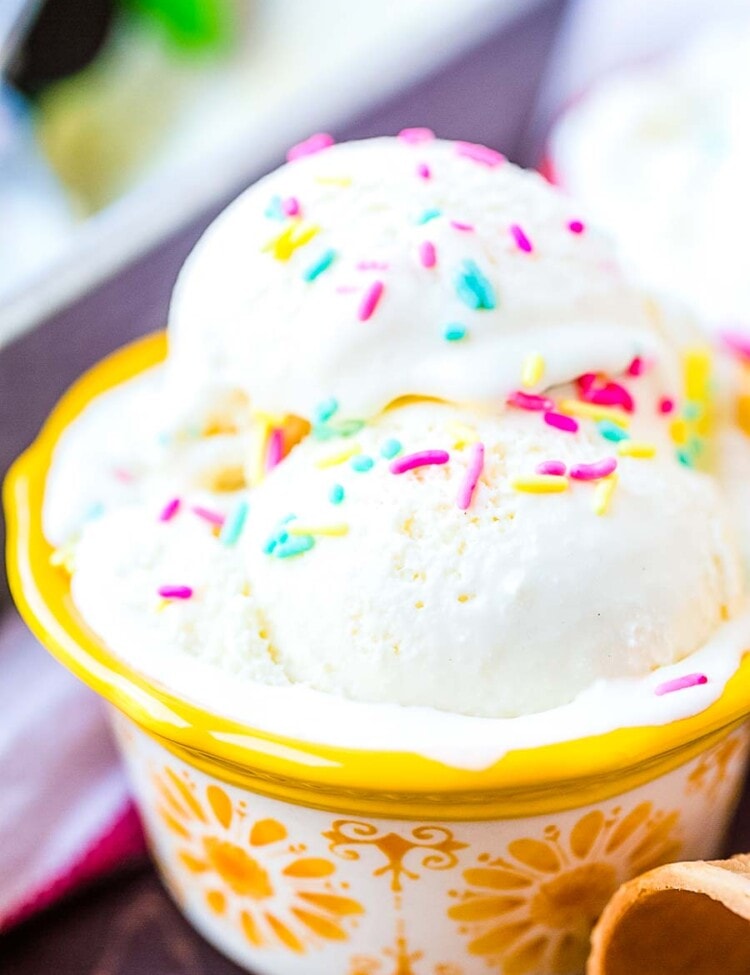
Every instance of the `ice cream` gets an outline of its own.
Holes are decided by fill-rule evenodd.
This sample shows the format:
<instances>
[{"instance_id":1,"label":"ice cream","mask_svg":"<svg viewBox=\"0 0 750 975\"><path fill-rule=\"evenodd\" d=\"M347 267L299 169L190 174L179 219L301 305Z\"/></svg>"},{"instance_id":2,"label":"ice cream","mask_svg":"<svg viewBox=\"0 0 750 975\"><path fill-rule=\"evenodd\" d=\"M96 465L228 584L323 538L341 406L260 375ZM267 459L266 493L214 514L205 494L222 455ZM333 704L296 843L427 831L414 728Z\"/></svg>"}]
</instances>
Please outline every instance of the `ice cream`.
<instances>
[{"instance_id":1,"label":"ice cream","mask_svg":"<svg viewBox=\"0 0 750 975\"><path fill-rule=\"evenodd\" d=\"M188 261L175 290L158 428L145 431L139 487L101 499L104 508L71 527L74 481L65 469L101 468L100 433L130 426L143 401L139 381L99 398L69 431L52 470L46 510L48 536L60 546L70 541L71 593L85 620L115 651L163 680L192 664L233 677L241 688L277 684L280 693L304 689L337 699L448 712L478 718L510 718L566 706L593 693L648 696L674 681L700 707L719 693L748 636L740 626L743 584L718 487L700 467L707 453L708 379L703 355L688 357L684 391L666 316L622 277L606 239L584 224L567 198L483 148L442 142L412 131L400 139L351 144L302 157L251 189L216 222ZM204 461L217 437L233 470L239 453L254 471L262 444L266 477L207 484ZM291 416L304 437L284 460L278 435ZM179 462L144 443L151 436L167 451L176 436Z\"/></svg>"}]
</instances>

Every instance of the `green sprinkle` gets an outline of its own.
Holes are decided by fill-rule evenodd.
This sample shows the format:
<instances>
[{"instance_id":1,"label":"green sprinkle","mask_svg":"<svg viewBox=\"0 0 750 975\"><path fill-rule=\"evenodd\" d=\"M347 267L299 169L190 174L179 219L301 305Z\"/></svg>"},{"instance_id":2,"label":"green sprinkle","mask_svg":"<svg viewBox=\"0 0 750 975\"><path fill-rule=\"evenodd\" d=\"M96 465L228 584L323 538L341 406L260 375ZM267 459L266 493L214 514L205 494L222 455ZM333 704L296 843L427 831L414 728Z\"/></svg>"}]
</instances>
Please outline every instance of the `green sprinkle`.
<instances>
[{"instance_id":1,"label":"green sprinkle","mask_svg":"<svg viewBox=\"0 0 750 975\"><path fill-rule=\"evenodd\" d=\"M314 417L317 424L324 424L333 417L338 410L339 405L336 399L332 397L317 405L314 412Z\"/></svg>"},{"instance_id":2,"label":"green sprinkle","mask_svg":"<svg viewBox=\"0 0 750 975\"><path fill-rule=\"evenodd\" d=\"M398 455L403 449L401 442L396 439L389 439L380 447L380 453L383 458L388 459L392 459Z\"/></svg>"},{"instance_id":3,"label":"green sprinkle","mask_svg":"<svg viewBox=\"0 0 750 975\"><path fill-rule=\"evenodd\" d=\"M629 433L610 420L601 420L597 422L597 427L601 435L609 441L616 443L630 438Z\"/></svg>"},{"instance_id":4,"label":"green sprinkle","mask_svg":"<svg viewBox=\"0 0 750 975\"><path fill-rule=\"evenodd\" d=\"M358 472L368 472L374 465L374 461L369 455L359 454L353 457L350 462L352 469Z\"/></svg>"},{"instance_id":5,"label":"green sprinkle","mask_svg":"<svg viewBox=\"0 0 750 975\"><path fill-rule=\"evenodd\" d=\"M249 509L248 502L243 500L239 502L227 518L223 525L219 535L220 542L226 546L232 546L237 542L243 530Z\"/></svg>"},{"instance_id":6,"label":"green sprinkle","mask_svg":"<svg viewBox=\"0 0 750 975\"><path fill-rule=\"evenodd\" d=\"M467 328L459 323L453 323L446 326L444 332L444 338L448 341L452 342L459 341L465 337L467 333Z\"/></svg>"},{"instance_id":7,"label":"green sprinkle","mask_svg":"<svg viewBox=\"0 0 750 975\"><path fill-rule=\"evenodd\" d=\"M423 225L441 216L443 211L438 208L432 208L425 211L417 218L416 223L419 225Z\"/></svg>"},{"instance_id":8,"label":"green sprinkle","mask_svg":"<svg viewBox=\"0 0 750 975\"><path fill-rule=\"evenodd\" d=\"M317 261L316 261L303 272L302 276L305 281L312 282L321 274L328 269L335 259L337 255L335 250L329 249L324 252Z\"/></svg>"},{"instance_id":9,"label":"green sprinkle","mask_svg":"<svg viewBox=\"0 0 750 975\"><path fill-rule=\"evenodd\" d=\"M331 488L329 494L329 499L332 504L336 505L341 504L345 497L345 491L342 485L338 484L334 484Z\"/></svg>"},{"instance_id":10,"label":"green sprinkle","mask_svg":"<svg viewBox=\"0 0 750 975\"><path fill-rule=\"evenodd\" d=\"M313 425L312 432L313 437L319 441L327 441L338 437L343 438L347 438L355 435L361 431L365 425L365 421L352 419L341 422L335 425L330 423L320 423Z\"/></svg>"},{"instance_id":11,"label":"green sprinkle","mask_svg":"<svg viewBox=\"0 0 750 975\"><path fill-rule=\"evenodd\" d=\"M703 406L699 403L689 401L684 404L682 413L684 418L689 421L694 421L699 419L703 413Z\"/></svg>"},{"instance_id":12,"label":"green sprinkle","mask_svg":"<svg viewBox=\"0 0 750 975\"><path fill-rule=\"evenodd\" d=\"M276 195L271 200L264 213L267 218L277 220L285 220L285 215L282 206L282 201L280 196Z\"/></svg>"},{"instance_id":13,"label":"green sprinkle","mask_svg":"<svg viewBox=\"0 0 750 975\"><path fill-rule=\"evenodd\" d=\"M496 296L493 286L473 260L467 259L462 264L461 270L456 279L456 288L459 298L469 307L475 310L485 309L490 311L496 307Z\"/></svg>"},{"instance_id":14,"label":"green sprinkle","mask_svg":"<svg viewBox=\"0 0 750 975\"><path fill-rule=\"evenodd\" d=\"M315 543L313 536L309 535L299 535L301 536L288 537L286 541L278 545L273 553L276 558L284 559L296 556L305 553L314 547Z\"/></svg>"},{"instance_id":15,"label":"green sprinkle","mask_svg":"<svg viewBox=\"0 0 750 975\"><path fill-rule=\"evenodd\" d=\"M679 462L685 466L690 468L694 467L694 460L689 451L683 448L681 448L676 451L676 455Z\"/></svg>"}]
</instances>

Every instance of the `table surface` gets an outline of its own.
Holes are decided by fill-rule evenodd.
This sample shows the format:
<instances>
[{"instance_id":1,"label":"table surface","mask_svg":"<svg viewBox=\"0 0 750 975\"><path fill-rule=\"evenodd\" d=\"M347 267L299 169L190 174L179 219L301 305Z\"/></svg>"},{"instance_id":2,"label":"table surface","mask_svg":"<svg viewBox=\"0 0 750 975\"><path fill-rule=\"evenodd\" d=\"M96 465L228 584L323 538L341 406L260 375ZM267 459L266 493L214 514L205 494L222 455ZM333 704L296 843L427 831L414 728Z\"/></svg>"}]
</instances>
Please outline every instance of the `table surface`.
<instances>
[{"instance_id":1,"label":"table surface","mask_svg":"<svg viewBox=\"0 0 750 975\"><path fill-rule=\"evenodd\" d=\"M184 920L164 890L151 865L144 865L100 883L7 935L0 945L0 971L5 975L39 975L50 971L58 975L238 975L240 969L212 949ZM733 852L750 851L750 782L746 788L729 835L726 850Z\"/></svg>"}]
</instances>

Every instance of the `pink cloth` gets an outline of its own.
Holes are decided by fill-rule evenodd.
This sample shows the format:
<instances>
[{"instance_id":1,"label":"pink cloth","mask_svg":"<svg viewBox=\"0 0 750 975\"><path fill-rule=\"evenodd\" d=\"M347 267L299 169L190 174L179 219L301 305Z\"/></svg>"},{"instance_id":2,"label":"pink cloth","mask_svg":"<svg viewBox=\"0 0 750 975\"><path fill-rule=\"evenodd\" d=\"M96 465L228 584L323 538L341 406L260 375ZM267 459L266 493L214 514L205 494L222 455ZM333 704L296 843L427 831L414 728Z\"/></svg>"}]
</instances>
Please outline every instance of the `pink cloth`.
<instances>
[{"instance_id":1,"label":"pink cloth","mask_svg":"<svg viewBox=\"0 0 750 975\"><path fill-rule=\"evenodd\" d=\"M106 719L105 709L97 697L45 652L11 609L0 618L0 931L46 907L81 884L145 853L144 839Z\"/></svg>"}]
</instances>

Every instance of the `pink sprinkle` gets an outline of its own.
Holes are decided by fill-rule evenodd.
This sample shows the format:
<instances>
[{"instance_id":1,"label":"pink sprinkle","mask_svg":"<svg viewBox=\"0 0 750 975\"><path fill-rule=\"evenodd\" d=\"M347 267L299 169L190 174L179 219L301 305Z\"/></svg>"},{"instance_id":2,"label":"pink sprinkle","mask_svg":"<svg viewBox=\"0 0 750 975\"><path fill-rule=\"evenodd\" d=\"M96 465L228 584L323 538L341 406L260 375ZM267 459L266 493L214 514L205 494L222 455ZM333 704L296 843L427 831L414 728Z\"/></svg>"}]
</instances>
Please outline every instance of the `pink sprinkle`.
<instances>
[{"instance_id":1,"label":"pink sprinkle","mask_svg":"<svg viewBox=\"0 0 750 975\"><path fill-rule=\"evenodd\" d=\"M399 475L417 468L425 466L438 465L442 465L448 462L449 458L448 452L441 450L426 450L397 458L390 464L389 469L391 473Z\"/></svg>"},{"instance_id":2,"label":"pink sprinkle","mask_svg":"<svg viewBox=\"0 0 750 975\"><path fill-rule=\"evenodd\" d=\"M495 167L505 162L505 156L499 152L484 145L459 141L456 144L456 151L458 155L466 158L483 165L490 167Z\"/></svg>"},{"instance_id":3,"label":"pink sprinkle","mask_svg":"<svg viewBox=\"0 0 750 975\"><path fill-rule=\"evenodd\" d=\"M277 427L272 429L268 440L266 458L266 470L270 471L282 461L284 441L283 436L283 430Z\"/></svg>"},{"instance_id":4,"label":"pink sprinkle","mask_svg":"<svg viewBox=\"0 0 750 975\"><path fill-rule=\"evenodd\" d=\"M645 366L644 360L640 356L636 356L632 361L628 367L627 372L630 375L636 377L640 376L644 372Z\"/></svg>"},{"instance_id":5,"label":"pink sprinkle","mask_svg":"<svg viewBox=\"0 0 750 975\"><path fill-rule=\"evenodd\" d=\"M389 264L385 262L373 261L360 261L355 265L358 270L386 270L389 268Z\"/></svg>"},{"instance_id":6,"label":"pink sprinkle","mask_svg":"<svg viewBox=\"0 0 750 975\"><path fill-rule=\"evenodd\" d=\"M485 448L483 443L479 442L472 445L471 454L465 477L458 494L457 500L457 504L460 510L466 510L470 507L478 481L483 469L484 463Z\"/></svg>"},{"instance_id":7,"label":"pink sprinkle","mask_svg":"<svg viewBox=\"0 0 750 975\"><path fill-rule=\"evenodd\" d=\"M552 411L549 411L544 413L544 422L553 427L565 432L576 433L579 428L578 422L572 417Z\"/></svg>"},{"instance_id":8,"label":"pink sprinkle","mask_svg":"<svg viewBox=\"0 0 750 975\"><path fill-rule=\"evenodd\" d=\"M708 683L708 677L702 673L692 673L659 684L655 689L654 693L659 696L687 688Z\"/></svg>"},{"instance_id":9,"label":"pink sprinkle","mask_svg":"<svg viewBox=\"0 0 750 975\"><path fill-rule=\"evenodd\" d=\"M407 143L414 145L435 140L435 133L430 128L416 127L414 128L405 128L398 133L398 138Z\"/></svg>"},{"instance_id":10,"label":"pink sprinkle","mask_svg":"<svg viewBox=\"0 0 750 975\"><path fill-rule=\"evenodd\" d=\"M134 473L121 468L116 468L112 471L114 476L120 483L132 483L135 479Z\"/></svg>"},{"instance_id":11,"label":"pink sprinkle","mask_svg":"<svg viewBox=\"0 0 750 975\"><path fill-rule=\"evenodd\" d=\"M300 203L296 197L287 197L282 203L282 211L288 216L296 216L300 214L301 210Z\"/></svg>"},{"instance_id":12,"label":"pink sprinkle","mask_svg":"<svg viewBox=\"0 0 750 975\"><path fill-rule=\"evenodd\" d=\"M617 466L617 460L613 457L609 457L593 463L584 463L573 466L570 471L570 475L573 479L585 481L597 480L608 476L616 470Z\"/></svg>"},{"instance_id":13,"label":"pink sprinkle","mask_svg":"<svg viewBox=\"0 0 750 975\"><path fill-rule=\"evenodd\" d=\"M474 225L461 221L451 220L450 223L453 228L460 231L467 232L473 232L475 229Z\"/></svg>"},{"instance_id":14,"label":"pink sprinkle","mask_svg":"<svg viewBox=\"0 0 750 975\"><path fill-rule=\"evenodd\" d=\"M568 229L571 233L576 234L582 234L585 229L585 224L581 220L575 219L568 222Z\"/></svg>"},{"instance_id":15,"label":"pink sprinkle","mask_svg":"<svg viewBox=\"0 0 750 975\"><path fill-rule=\"evenodd\" d=\"M434 244L429 241L424 241L420 244L419 251L419 255L421 263L425 268L433 268L436 264L436 250Z\"/></svg>"},{"instance_id":16,"label":"pink sprinkle","mask_svg":"<svg viewBox=\"0 0 750 975\"><path fill-rule=\"evenodd\" d=\"M519 249L527 253L531 253L533 249L531 242L519 224L512 224L509 229L510 233Z\"/></svg>"},{"instance_id":17,"label":"pink sprinkle","mask_svg":"<svg viewBox=\"0 0 750 975\"><path fill-rule=\"evenodd\" d=\"M728 349L736 355L744 359L750 359L750 333L739 329L724 329L719 332L719 338Z\"/></svg>"},{"instance_id":18,"label":"pink sprinkle","mask_svg":"<svg viewBox=\"0 0 750 975\"><path fill-rule=\"evenodd\" d=\"M597 405L611 407L619 407L627 412L632 413L634 409L634 401L630 393L620 384L612 382L606 382L600 386L595 386L596 377L591 374L586 374L578 379L582 400Z\"/></svg>"},{"instance_id":19,"label":"pink sprinkle","mask_svg":"<svg viewBox=\"0 0 750 975\"><path fill-rule=\"evenodd\" d=\"M554 405L553 401L549 398L517 390L510 394L507 400L508 404L523 409L533 411L549 411L553 409Z\"/></svg>"},{"instance_id":20,"label":"pink sprinkle","mask_svg":"<svg viewBox=\"0 0 750 975\"><path fill-rule=\"evenodd\" d=\"M564 462L557 460L547 460L538 464L536 468L536 473L543 475L548 475L561 476L565 475L567 468Z\"/></svg>"},{"instance_id":21,"label":"pink sprinkle","mask_svg":"<svg viewBox=\"0 0 750 975\"><path fill-rule=\"evenodd\" d=\"M332 136L326 133L318 133L311 136L307 139L291 147L286 154L286 159L289 162L311 155L315 154L333 145L335 141Z\"/></svg>"},{"instance_id":22,"label":"pink sprinkle","mask_svg":"<svg viewBox=\"0 0 750 975\"><path fill-rule=\"evenodd\" d=\"M223 526L225 519L223 515L217 512L202 506L197 505L191 507L192 512L199 517L215 526L219 527Z\"/></svg>"},{"instance_id":23,"label":"pink sprinkle","mask_svg":"<svg viewBox=\"0 0 750 975\"><path fill-rule=\"evenodd\" d=\"M426 163L422 162L417 165L417 175L421 178L427 180L431 178L431 171L429 166Z\"/></svg>"},{"instance_id":24,"label":"pink sprinkle","mask_svg":"<svg viewBox=\"0 0 750 975\"><path fill-rule=\"evenodd\" d=\"M168 522L178 513L181 503L179 498L175 497L166 504L159 516L159 522Z\"/></svg>"},{"instance_id":25,"label":"pink sprinkle","mask_svg":"<svg viewBox=\"0 0 750 975\"><path fill-rule=\"evenodd\" d=\"M668 414L672 413L675 407L675 404L673 399L669 397L662 397L659 401L658 407L660 414Z\"/></svg>"},{"instance_id":26,"label":"pink sprinkle","mask_svg":"<svg viewBox=\"0 0 750 975\"><path fill-rule=\"evenodd\" d=\"M358 317L360 321L368 321L375 311L383 293L384 289L384 285L382 281L374 281L371 285L363 297L358 310Z\"/></svg>"},{"instance_id":27,"label":"pink sprinkle","mask_svg":"<svg viewBox=\"0 0 750 975\"><path fill-rule=\"evenodd\" d=\"M164 585L159 587L157 591L159 596L165 599L178 599L183 600L190 599L193 595L193 590L190 586L182 585Z\"/></svg>"}]
</instances>

